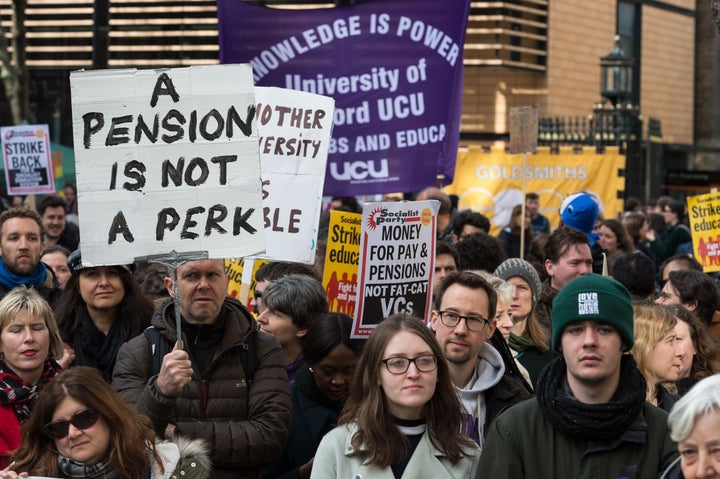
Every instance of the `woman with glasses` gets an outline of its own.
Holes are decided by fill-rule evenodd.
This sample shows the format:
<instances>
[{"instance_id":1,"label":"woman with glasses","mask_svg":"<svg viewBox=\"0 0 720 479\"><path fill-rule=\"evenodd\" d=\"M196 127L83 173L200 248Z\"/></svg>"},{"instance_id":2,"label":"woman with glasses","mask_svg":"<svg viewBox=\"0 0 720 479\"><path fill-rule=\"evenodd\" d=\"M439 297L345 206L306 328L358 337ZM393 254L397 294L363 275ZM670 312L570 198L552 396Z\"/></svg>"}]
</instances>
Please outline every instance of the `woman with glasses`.
<instances>
[{"instance_id":1,"label":"woman with glasses","mask_svg":"<svg viewBox=\"0 0 720 479\"><path fill-rule=\"evenodd\" d=\"M438 343L430 330L420 319L406 315L393 315L381 322L367 341L358 365L350 394L337 427L324 437L315 456L311 478L348 477L428 478L443 477L459 478L476 477L479 450L473 442L459 433L461 424L461 407L452 384L448 368Z\"/></svg>"},{"instance_id":2,"label":"woman with glasses","mask_svg":"<svg viewBox=\"0 0 720 479\"><path fill-rule=\"evenodd\" d=\"M0 470L9 464L12 453L20 444L20 427L27 419L35 403L38 392L62 370L54 358L63 356L63 344L50 307L43 297L35 290L22 286L12 290L0 300Z\"/></svg>"},{"instance_id":3,"label":"woman with glasses","mask_svg":"<svg viewBox=\"0 0 720 479\"><path fill-rule=\"evenodd\" d=\"M99 372L94 368L78 366L62 373L38 395L37 406L22 429L22 444L16 454L12 470L0 471L0 478L18 478L20 473L59 478L106 478L129 479L208 478L209 463L208 452L202 442L177 438L176 442L162 442L157 440L150 421L127 404L120 395L105 382Z\"/></svg>"}]
</instances>

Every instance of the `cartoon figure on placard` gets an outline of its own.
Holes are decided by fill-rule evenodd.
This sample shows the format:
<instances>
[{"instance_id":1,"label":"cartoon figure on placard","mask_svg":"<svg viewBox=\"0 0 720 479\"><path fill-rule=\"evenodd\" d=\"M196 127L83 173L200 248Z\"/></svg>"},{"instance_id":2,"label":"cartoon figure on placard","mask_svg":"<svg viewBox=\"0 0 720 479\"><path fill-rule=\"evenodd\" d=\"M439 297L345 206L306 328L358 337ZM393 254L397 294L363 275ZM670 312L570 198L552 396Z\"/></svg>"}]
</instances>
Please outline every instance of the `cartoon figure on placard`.
<instances>
[{"instance_id":1,"label":"cartoon figure on placard","mask_svg":"<svg viewBox=\"0 0 720 479\"><path fill-rule=\"evenodd\" d=\"M708 249L706 244L704 240L700 237L698 244L698 254L700 257L703 268L707 266L708 254ZM709 238L707 243L711 243L711 238ZM712 258L710 260L712 263Z\"/></svg>"},{"instance_id":2,"label":"cartoon figure on placard","mask_svg":"<svg viewBox=\"0 0 720 479\"><path fill-rule=\"evenodd\" d=\"M347 306L347 314L353 317L357 300L357 274L352 274L352 284L350 285L350 289L348 301Z\"/></svg>"},{"instance_id":3,"label":"cartoon figure on placard","mask_svg":"<svg viewBox=\"0 0 720 479\"><path fill-rule=\"evenodd\" d=\"M720 235L718 235L713 242L711 237L712 243L707 247L711 249L711 264L720 265Z\"/></svg>"},{"instance_id":4,"label":"cartoon figure on placard","mask_svg":"<svg viewBox=\"0 0 720 479\"><path fill-rule=\"evenodd\" d=\"M348 282L348 277L347 273L342 273L342 280L340 281L338 286L337 303L338 312L346 313L348 300L348 290L347 286Z\"/></svg>"},{"instance_id":5,"label":"cartoon figure on placard","mask_svg":"<svg viewBox=\"0 0 720 479\"><path fill-rule=\"evenodd\" d=\"M331 311L335 311L334 306L337 302L338 295L339 291L339 281L337 276L337 272L333 271L331 277L326 285L326 289L329 309Z\"/></svg>"}]
</instances>

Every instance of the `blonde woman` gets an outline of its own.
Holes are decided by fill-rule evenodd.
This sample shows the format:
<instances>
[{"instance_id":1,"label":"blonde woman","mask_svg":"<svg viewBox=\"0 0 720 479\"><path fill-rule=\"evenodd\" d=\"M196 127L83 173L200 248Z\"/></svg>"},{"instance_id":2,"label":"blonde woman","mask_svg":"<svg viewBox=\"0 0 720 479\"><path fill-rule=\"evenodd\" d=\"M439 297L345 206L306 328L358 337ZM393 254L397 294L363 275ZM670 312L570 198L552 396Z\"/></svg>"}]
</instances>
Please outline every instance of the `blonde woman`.
<instances>
[{"instance_id":1,"label":"blonde woman","mask_svg":"<svg viewBox=\"0 0 720 479\"><path fill-rule=\"evenodd\" d=\"M638 368L645 378L647 383L647 389L646 400L651 403L669 412L679 396L668 391L663 385L677 382L680 378L683 365L683 356L684 352L676 338L675 330L677 319L667 307L651 304L634 304L634 329L635 343L631 351Z\"/></svg>"}]
</instances>

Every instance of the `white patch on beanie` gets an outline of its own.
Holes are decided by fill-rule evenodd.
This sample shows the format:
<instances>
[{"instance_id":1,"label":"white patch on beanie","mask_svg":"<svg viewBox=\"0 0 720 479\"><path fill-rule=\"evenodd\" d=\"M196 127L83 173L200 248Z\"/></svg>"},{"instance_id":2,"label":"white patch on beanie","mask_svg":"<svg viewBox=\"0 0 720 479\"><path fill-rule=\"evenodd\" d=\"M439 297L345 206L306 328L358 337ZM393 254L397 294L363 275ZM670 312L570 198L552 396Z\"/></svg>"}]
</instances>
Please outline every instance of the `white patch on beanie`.
<instances>
[{"instance_id":1,"label":"white patch on beanie","mask_svg":"<svg viewBox=\"0 0 720 479\"><path fill-rule=\"evenodd\" d=\"M599 314L599 305L598 294L595 292L585 292L581 293L578 293L578 315L595 315Z\"/></svg>"}]
</instances>

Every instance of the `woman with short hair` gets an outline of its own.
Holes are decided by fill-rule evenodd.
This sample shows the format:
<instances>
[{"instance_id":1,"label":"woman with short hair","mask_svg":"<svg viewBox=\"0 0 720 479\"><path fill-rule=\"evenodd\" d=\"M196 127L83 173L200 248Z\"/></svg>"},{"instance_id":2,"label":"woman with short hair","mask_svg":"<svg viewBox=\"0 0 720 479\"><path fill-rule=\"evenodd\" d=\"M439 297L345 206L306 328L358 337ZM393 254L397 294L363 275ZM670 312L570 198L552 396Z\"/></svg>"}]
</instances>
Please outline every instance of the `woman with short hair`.
<instances>
[{"instance_id":1,"label":"woman with short hair","mask_svg":"<svg viewBox=\"0 0 720 479\"><path fill-rule=\"evenodd\" d=\"M63 344L50 307L44 298L35 290L21 286L13 289L0 300L0 470L8 465L13 452L20 444L20 426L27 420L34 405L39 391L60 373L61 368L55 359L63 355Z\"/></svg>"},{"instance_id":2,"label":"woman with short hair","mask_svg":"<svg viewBox=\"0 0 720 479\"><path fill-rule=\"evenodd\" d=\"M720 375L716 374L701 381L692 388L687 394L676 403L669 415L668 420L671 438L678 443L679 456L663 474L660 479L707 479L720 477L720 454L718 449L720 442Z\"/></svg>"}]
</instances>

